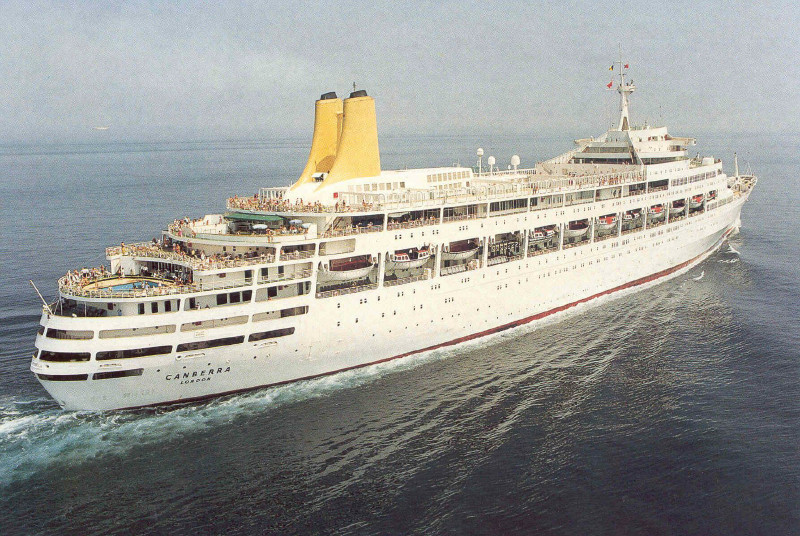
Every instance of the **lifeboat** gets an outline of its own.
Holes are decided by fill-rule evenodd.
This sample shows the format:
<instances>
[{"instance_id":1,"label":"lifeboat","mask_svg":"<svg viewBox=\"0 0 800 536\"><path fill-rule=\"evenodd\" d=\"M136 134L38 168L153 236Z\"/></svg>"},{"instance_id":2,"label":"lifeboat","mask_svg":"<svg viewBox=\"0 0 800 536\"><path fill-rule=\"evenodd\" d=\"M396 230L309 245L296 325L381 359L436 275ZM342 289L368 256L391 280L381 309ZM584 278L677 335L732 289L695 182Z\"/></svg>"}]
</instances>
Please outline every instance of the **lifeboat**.
<instances>
[{"instance_id":1,"label":"lifeboat","mask_svg":"<svg viewBox=\"0 0 800 536\"><path fill-rule=\"evenodd\" d=\"M629 211L626 211L623 217L623 221L627 223L629 222L633 222L641 217L641 212L637 210L633 210Z\"/></svg>"},{"instance_id":2,"label":"lifeboat","mask_svg":"<svg viewBox=\"0 0 800 536\"><path fill-rule=\"evenodd\" d=\"M533 231L530 236L529 239L531 243L538 243L543 242L552 238L555 236L555 231L551 228L541 228Z\"/></svg>"},{"instance_id":3,"label":"lifeboat","mask_svg":"<svg viewBox=\"0 0 800 536\"><path fill-rule=\"evenodd\" d=\"M398 250L388 256L387 268L395 270L406 270L420 267L426 264L431 255L430 249L427 246L419 249L415 248L407 250Z\"/></svg>"},{"instance_id":4,"label":"lifeboat","mask_svg":"<svg viewBox=\"0 0 800 536\"><path fill-rule=\"evenodd\" d=\"M598 231L611 231L616 226L617 220L616 215L605 215L607 216L602 216L597 219L595 224Z\"/></svg>"},{"instance_id":5,"label":"lifeboat","mask_svg":"<svg viewBox=\"0 0 800 536\"><path fill-rule=\"evenodd\" d=\"M443 248L442 257L445 260L461 260L470 258L478 251L479 245L473 241L462 241L458 242L453 242Z\"/></svg>"},{"instance_id":6,"label":"lifeboat","mask_svg":"<svg viewBox=\"0 0 800 536\"><path fill-rule=\"evenodd\" d=\"M699 194L701 195L696 195L691 197L690 202L690 208L694 209L699 208L703 205L705 198L703 194Z\"/></svg>"},{"instance_id":7,"label":"lifeboat","mask_svg":"<svg viewBox=\"0 0 800 536\"><path fill-rule=\"evenodd\" d=\"M685 200L676 200L671 203L670 210L670 215L681 214L685 209Z\"/></svg>"},{"instance_id":8,"label":"lifeboat","mask_svg":"<svg viewBox=\"0 0 800 536\"><path fill-rule=\"evenodd\" d=\"M570 238L583 236L587 233L589 226L587 220L582 220L578 221L573 221L568 224L564 231L564 236Z\"/></svg>"},{"instance_id":9,"label":"lifeboat","mask_svg":"<svg viewBox=\"0 0 800 536\"><path fill-rule=\"evenodd\" d=\"M664 209L662 205L651 206L648 210L648 219L651 221L657 221L661 220L665 217L665 213Z\"/></svg>"},{"instance_id":10,"label":"lifeboat","mask_svg":"<svg viewBox=\"0 0 800 536\"><path fill-rule=\"evenodd\" d=\"M322 268L322 272L326 280L341 281L352 281L366 278L374 268L374 262L370 257L365 256L356 258L331 260L329 265Z\"/></svg>"}]
</instances>

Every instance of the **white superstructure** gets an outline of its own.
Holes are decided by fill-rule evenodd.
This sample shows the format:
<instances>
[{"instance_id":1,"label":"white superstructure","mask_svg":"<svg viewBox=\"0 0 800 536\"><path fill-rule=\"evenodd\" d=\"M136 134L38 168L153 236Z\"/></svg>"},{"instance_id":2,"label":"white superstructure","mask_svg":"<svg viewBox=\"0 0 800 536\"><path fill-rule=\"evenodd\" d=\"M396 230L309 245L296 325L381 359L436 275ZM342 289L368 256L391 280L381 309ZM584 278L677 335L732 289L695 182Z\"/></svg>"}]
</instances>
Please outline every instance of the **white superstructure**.
<instances>
[{"instance_id":1,"label":"white superstructure","mask_svg":"<svg viewBox=\"0 0 800 536\"><path fill-rule=\"evenodd\" d=\"M466 167L381 171L373 100L360 90L343 101L330 92L317 101L315 129L310 158L299 180L290 188L264 188L256 196L229 198L226 213L172 222L158 242L107 248L110 267L70 273L59 281L60 300L44 308L31 369L50 394L66 409L106 410L191 400L328 374L461 342L533 321L593 298L663 277L701 259L739 225L740 211L757 180L752 176L724 174L720 160L687 156L694 139L671 137L665 127L630 127L627 99L635 87L627 82L620 62L620 124L597 139L577 140L575 150L523 169L481 172Z\"/></svg>"}]
</instances>

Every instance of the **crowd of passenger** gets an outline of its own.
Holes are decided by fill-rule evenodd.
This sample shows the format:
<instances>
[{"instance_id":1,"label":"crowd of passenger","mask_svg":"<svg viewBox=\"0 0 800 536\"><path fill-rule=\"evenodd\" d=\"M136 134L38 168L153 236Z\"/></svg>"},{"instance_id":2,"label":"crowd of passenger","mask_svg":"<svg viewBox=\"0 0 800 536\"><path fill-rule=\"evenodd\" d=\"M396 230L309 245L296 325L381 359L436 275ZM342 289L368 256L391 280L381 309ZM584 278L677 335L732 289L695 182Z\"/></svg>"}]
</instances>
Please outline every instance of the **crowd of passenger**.
<instances>
[{"instance_id":1,"label":"crowd of passenger","mask_svg":"<svg viewBox=\"0 0 800 536\"><path fill-rule=\"evenodd\" d=\"M333 206L329 205L324 205L318 201L306 203L301 199L292 202L286 199L270 197L270 198L260 197L257 193L251 197L243 197L235 196L228 199L228 208L233 209L260 211L285 212L311 212L315 213L330 212L355 212L375 209L374 204L364 201L360 204L348 205L344 199L338 200Z\"/></svg>"},{"instance_id":2,"label":"crowd of passenger","mask_svg":"<svg viewBox=\"0 0 800 536\"><path fill-rule=\"evenodd\" d=\"M236 265L236 263L252 259L258 259L268 263L275 257L271 254L252 251L241 253L219 253L208 255L202 250L191 248L191 243L172 242L167 238L160 240L154 239L149 243L127 245L123 243L119 248L109 248L106 252L110 255L118 254L162 258L183 261L191 264L193 268L202 270L228 267Z\"/></svg>"},{"instance_id":3,"label":"crowd of passenger","mask_svg":"<svg viewBox=\"0 0 800 536\"><path fill-rule=\"evenodd\" d=\"M104 266L90 268L84 267L82 269L70 271L63 277L64 282L72 286L83 286L100 279L108 277L112 275L109 269Z\"/></svg>"}]
</instances>

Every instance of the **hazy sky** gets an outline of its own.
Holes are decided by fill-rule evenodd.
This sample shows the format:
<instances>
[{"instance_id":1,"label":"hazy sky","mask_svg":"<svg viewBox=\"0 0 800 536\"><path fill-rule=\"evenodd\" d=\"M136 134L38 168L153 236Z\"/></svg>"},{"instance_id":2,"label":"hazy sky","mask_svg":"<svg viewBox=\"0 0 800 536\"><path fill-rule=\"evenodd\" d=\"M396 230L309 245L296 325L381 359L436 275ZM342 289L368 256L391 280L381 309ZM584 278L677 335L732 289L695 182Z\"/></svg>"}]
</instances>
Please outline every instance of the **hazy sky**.
<instances>
[{"instance_id":1,"label":"hazy sky","mask_svg":"<svg viewBox=\"0 0 800 536\"><path fill-rule=\"evenodd\" d=\"M638 92L633 96L632 122L665 120L675 134L693 135L699 131L797 131L800 118L800 9L797 2L653 2L594 0L583 2L381 2L365 2L73 2L0 2L0 141L118 139L127 140L237 138L309 135L313 124L313 101L329 89L346 96L354 81L376 99L380 134L502 133L573 132L589 135L605 130L617 106L617 94L604 91L620 43ZM111 127L101 133L91 128L101 125Z\"/></svg>"}]
</instances>

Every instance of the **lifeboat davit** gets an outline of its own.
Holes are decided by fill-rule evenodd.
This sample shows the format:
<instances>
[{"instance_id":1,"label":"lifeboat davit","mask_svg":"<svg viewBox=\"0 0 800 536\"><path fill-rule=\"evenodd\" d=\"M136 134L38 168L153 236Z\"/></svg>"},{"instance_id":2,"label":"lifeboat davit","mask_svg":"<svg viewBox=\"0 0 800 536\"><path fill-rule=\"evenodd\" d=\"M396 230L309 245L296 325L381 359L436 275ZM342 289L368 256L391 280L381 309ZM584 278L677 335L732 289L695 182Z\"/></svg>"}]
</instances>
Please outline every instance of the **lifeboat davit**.
<instances>
[{"instance_id":1,"label":"lifeboat davit","mask_svg":"<svg viewBox=\"0 0 800 536\"><path fill-rule=\"evenodd\" d=\"M370 258L362 257L361 258L351 259L332 260L328 266L323 266L322 271L325 279L336 281L352 281L366 278L375 267L374 263Z\"/></svg>"},{"instance_id":2,"label":"lifeboat davit","mask_svg":"<svg viewBox=\"0 0 800 536\"><path fill-rule=\"evenodd\" d=\"M463 241L461 242L455 242L445 246L442 252L442 258L446 260L463 260L471 257L479 250L479 245L472 241Z\"/></svg>"},{"instance_id":3,"label":"lifeboat davit","mask_svg":"<svg viewBox=\"0 0 800 536\"><path fill-rule=\"evenodd\" d=\"M564 231L564 236L570 238L583 236L587 233L589 226L586 220L582 220L578 221L573 221L568 224Z\"/></svg>"},{"instance_id":4,"label":"lifeboat davit","mask_svg":"<svg viewBox=\"0 0 800 536\"><path fill-rule=\"evenodd\" d=\"M676 200L671 203L670 210L670 215L682 213L685 209L685 202L682 200Z\"/></svg>"},{"instance_id":5,"label":"lifeboat davit","mask_svg":"<svg viewBox=\"0 0 800 536\"><path fill-rule=\"evenodd\" d=\"M694 209L699 208L702 206L705 199L704 195L700 194L701 195L696 195L690 198L690 208Z\"/></svg>"},{"instance_id":6,"label":"lifeboat davit","mask_svg":"<svg viewBox=\"0 0 800 536\"><path fill-rule=\"evenodd\" d=\"M424 248L396 251L388 257L387 268L395 270L402 270L418 268L426 264L431 255L430 249L427 247Z\"/></svg>"}]
</instances>

